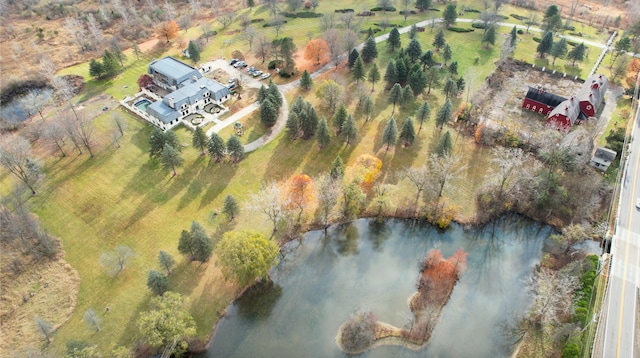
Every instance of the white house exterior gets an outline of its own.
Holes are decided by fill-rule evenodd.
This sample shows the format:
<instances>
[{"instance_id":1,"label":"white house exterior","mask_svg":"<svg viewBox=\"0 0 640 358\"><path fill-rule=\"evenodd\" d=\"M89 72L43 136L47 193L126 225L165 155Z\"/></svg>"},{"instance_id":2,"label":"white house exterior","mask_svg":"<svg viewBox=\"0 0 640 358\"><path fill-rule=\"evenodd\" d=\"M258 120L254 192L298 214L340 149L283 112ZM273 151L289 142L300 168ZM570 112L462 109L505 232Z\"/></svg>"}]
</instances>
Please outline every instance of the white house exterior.
<instances>
[{"instance_id":1,"label":"white house exterior","mask_svg":"<svg viewBox=\"0 0 640 358\"><path fill-rule=\"evenodd\" d=\"M148 72L158 86L173 91L164 97L161 101L157 101L147 106L146 112L149 116L149 121L164 130L169 129L180 123L183 118L191 114L202 111L207 104L212 103L220 105L231 97L229 89L216 81L202 76L200 71L171 57L167 57L153 62L149 66Z\"/></svg>"},{"instance_id":2,"label":"white house exterior","mask_svg":"<svg viewBox=\"0 0 640 358\"><path fill-rule=\"evenodd\" d=\"M597 147L597 148L589 164L602 171L606 171L610 165L615 159L618 153L610 149L601 147Z\"/></svg>"}]
</instances>

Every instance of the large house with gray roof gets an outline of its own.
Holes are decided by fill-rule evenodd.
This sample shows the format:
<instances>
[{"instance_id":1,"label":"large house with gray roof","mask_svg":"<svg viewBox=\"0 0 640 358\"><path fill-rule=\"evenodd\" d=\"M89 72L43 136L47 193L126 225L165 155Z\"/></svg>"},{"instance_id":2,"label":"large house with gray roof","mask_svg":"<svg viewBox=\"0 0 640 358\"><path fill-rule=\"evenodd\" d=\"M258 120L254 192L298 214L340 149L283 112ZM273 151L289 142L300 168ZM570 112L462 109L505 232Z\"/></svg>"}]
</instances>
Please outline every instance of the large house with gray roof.
<instances>
[{"instance_id":1,"label":"large house with gray roof","mask_svg":"<svg viewBox=\"0 0 640 358\"><path fill-rule=\"evenodd\" d=\"M147 106L146 112L150 117L151 122L164 130L169 129L180 123L182 119L190 114L202 111L207 104L214 103L220 105L231 97L229 89L218 82L205 77L196 69L170 56L153 62L149 65L148 73L153 79L156 85L172 91L161 100Z\"/></svg>"}]
</instances>

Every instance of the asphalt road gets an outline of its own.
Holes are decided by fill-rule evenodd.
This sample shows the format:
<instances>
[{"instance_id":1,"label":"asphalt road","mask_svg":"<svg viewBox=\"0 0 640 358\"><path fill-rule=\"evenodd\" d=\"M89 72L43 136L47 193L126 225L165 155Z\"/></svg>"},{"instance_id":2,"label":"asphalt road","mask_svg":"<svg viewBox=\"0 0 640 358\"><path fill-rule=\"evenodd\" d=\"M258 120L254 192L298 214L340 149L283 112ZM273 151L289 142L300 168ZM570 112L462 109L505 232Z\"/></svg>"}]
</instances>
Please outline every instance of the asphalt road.
<instances>
[{"instance_id":1,"label":"asphalt road","mask_svg":"<svg viewBox=\"0 0 640 358\"><path fill-rule=\"evenodd\" d=\"M638 312L638 289L640 285L640 210L635 207L636 201L640 196L640 138L631 142L630 151L626 172L623 179L617 225L611 248L612 262L605 312L604 339L601 352L594 352L594 356L609 358L625 358L640 357L635 344L636 332L636 320ZM640 135L638 116L637 110L632 137Z\"/></svg>"}]
</instances>

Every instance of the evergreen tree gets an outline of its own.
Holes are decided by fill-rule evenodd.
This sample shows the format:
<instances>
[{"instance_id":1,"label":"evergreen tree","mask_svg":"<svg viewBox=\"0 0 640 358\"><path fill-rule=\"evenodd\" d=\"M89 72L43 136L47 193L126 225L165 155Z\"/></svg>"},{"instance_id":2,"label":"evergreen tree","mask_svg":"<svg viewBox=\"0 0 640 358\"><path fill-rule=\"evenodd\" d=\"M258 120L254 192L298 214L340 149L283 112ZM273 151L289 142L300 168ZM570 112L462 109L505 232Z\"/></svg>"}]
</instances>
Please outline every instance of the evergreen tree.
<instances>
[{"instance_id":1,"label":"evergreen tree","mask_svg":"<svg viewBox=\"0 0 640 358\"><path fill-rule=\"evenodd\" d=\"M409 38L412 39L416 38L418 31L416 24L412 24L414 25L411 25L409 33Z\"/></svg>"},{"instance_id":2,"label":"evergreen tree","mask_svg":"<svg viewBox=\"0 0 640 358\"><path fill-rule=\"evenodd\" d=\"M416 0L416 4L415 5L417 9L421 12L423 12L427 10L431 7L431 0Z\"/></svg>"},{"instance_id":3,"label":"evergreen tree","mask_svg":"<svg viewBox=\"0 0 640 358\"><path fill-rule=\"evenodd\" d=\"M496 31L495 26L489 26L484 34L482 39L482 43L486 44L486 48L489 48L489 45L493 45L495 44L496 36Z\"/></svg>"},{"instance_id":4,"label":"evergreen tree","mask_svg":"<svg viewBox=\"0 0 640 358\"><path fill-rule=\"evenodd\" d=\"M167 271L167 275L171 275L172 269L175 265L175 261L173 257L168 253L164 251L160 250L159 252L158 259L160 266L166 270Z\"/></svg>"},{"instance_id":5,"label":"evergreen tree","mask_svg":"<svg viewBox=\"0 0 640 358\"><path fill-rule=\"evenodd\" d=\"M344 176L345 168L345 167L342 160L341 160L340 156L337 156L334 160L331 165L330 172L330 176L334 179L340 179Z\"/></svg>"},{"instance_id":6,"label":"evergreen tree","mask_svg":"<svg viewBox=\"0 0 640 358\"><path fill-rule=\"evenodd\" d=\"M161 296L168 290L169 282L166 276L162 273L155 270L150 270L148 274L147 281L147 287L153 291L156 294Z\"/></svg>"},{"instance_id":7,"label":"evergreen tree","mask_svg":"<svg viewBox=\"0 0 640 358\"><path fill-rule=\"evenodd\" d=\"M408 56L412 63L419 59L422 54L422 49L420 44L416 38L412 39L407 47L406 52L407 56Z\"/></svg>"},{"instance_id":8,"label":"evergreen tree","mask_svg":"<svg viewBox=\"0 0 640 358\"><path fill-rule=\"evenodd\" d=\"M239 207L237 201L232 195L228 194L225 198L224 201L223 208L222 212L226 215L229 221L232 221L239 212Z\"/></svg>"},{"instance_id":9,"label":"evergreen tree","mask_svg":"<svg viewBox=\"0 0 640 358\"><path fill-rule=\"evenodd\" d=\"M357 85L359 81L364 79L366 75L365 72L364 63L361 57L358 57L352 69L352 74L353 78L356 82Z\"/></svg>"},{"instance_id":10,"label":"evergreen tree","mask_svg":"<svg viewBox=\"0 0 640 358\"><path fill-rule=\"evenodd\" d=\"M205 155L205 150L207 147L208 138L206 134L201 127L197 126L192 136L192 143L193 147L200 149L201 155Z\"/></svg>"},{"instance_id":11,"label":"evergreen tree","mask_svg":"<svg viewBox=\"0 0 640 358\"><path fill-rule=\"evenodd\" d=\"M120 66L117 60L113 54L107 50L105 50L102 60L102 64L103 70L106 75L110 77L114 76L117 73Z\"/></svg>"},{"instance_id":12,"label":"evergreen tree","mask_svg":"<svg viewBox=\"0 0 640 358\"><path fill-rule=\"evenodd\" d=\"M224 141L218 134L214 132L209 139L207 146L208 152L212 160L218 162L225 157L226 153L226 145Z\"/></svg>"},{"instance_id":13,"label":"evergreen tree","mask_svg":"<svg viewBox=\"0 0 640 358\"><path fill-rule=\"evenodd\" d=\"M447 62L452 59L452 52L451 48L449 44L445 44L443 52L444 65L446 66Z\"/></svg>"},{"instance_id":14,"label":"evergreen tree","mask_svg":"<svg viewBox=\"0 0 640 358\"><path fill-rule=\"evenodd\" d=\"M264 85L261 85L261 86L258 91L257 97L257 101L260 103L264 101L266 99L268 94L267 89Z\"/></svg>"},{"instance_id":15,"label":"evergreen tree","mask_svg":"<svg viewBox=\"0 0 640 358\"><path fill-rule=\"evenodd\" d=\"M407 82L407 86L409 86L413 89L413 93L416 95L423 93L427 85L427 80L425 75L422 70L418 69L410 72L409 77Z\"/></svg>"},{"instance_id":16,"label":"evergreen tree","mask_svg":"<svg viewBox=\"0 0 640 358\"><path fill-rule=\"evenodd\" d=\"M310 102L306 102L304 111L306 114L306 116L300 118L300 124L303 134L303 138L308 139L314 135L318 126L319 121L319 117L315 109Z\"/></svg>"},{"instance_id":17,"label":"evergreen tree","mask_svg":"<svg viewBox=\"0 0 640 358\"><path fill-rule=\"evenodd\" d=\"M406 106L412 103L414 99L414 95L413 90L410 84L408 84L403 88L402 95L402 106Z\"/></svg>"},{"instance_id":18,"label":"evergreen tree","mask_svg":"<svg viewBox=\"0 0 640 358\"><path fill-rule=\"evenodd\" d=\"M515 47L517 43L517 30L515 24L510 33L510 46L514 48L516 48Z\"/></svg>"},{"instance_id":19,"label":"evergreen tree","mask_svg":"<svg viewBox=\"0 0 640 358\"><path fill-rule=\"evenodd\" d=\"M551 31L547 31L544 36L538 45L536 51L540 54L540 58L544 58L547 53L552 50L553 44L553 34Z\"/></svg>"},{"instance_id":20,"label":"evergreen tree","mask_svg":"<svg viewBox=\"0 0 640 358\"><path fill-rule=\"evenodd\" d=\"M300 127L300 123L298 115L295 111L291 110L289 113L285 126L286 126L286 131L290 139L294 140L295 139L299 136Z\"/></svg>"},{"instance_id":21,"label":"evergreen tree","mask_svg":"<svg viewBox=\"0 0 640 358\"><path fill-rule=\"evenodd\" d=\"M386 83L386 87L390 88L394 84L398 82L398 78L396 68L395 62L392 60L390 60L386 69L385 76L384 74L384 79Z\"/></svg>"},{"instance_id":22,"label":"evergreen tree","mask_svg":"<svg viewBox=\"0 0 640 358\"><path fill-rule=\"evenodd\" d=\"M368 121L371 117L375 108L374 105L373 101L370 96L367 96L367 97L363 103L363 107L362 109L365 116L365 121Z\"/></svg>"},{"instance_id":23,"label":"evergreen tree","mask_svg":"<svg viewBox=\"0 0 640 358\"><path fill-rule=\"evenodd\" d=\"M441 81L440 72L436 67L432 67L427 70L426 78L427 80L427 89L428 87L427 95L429 95L432 88L437 88L441 85Z\"/></svg>"},{"instance_id":24,"label":"evergreen tree","mask_svg":"<svg viewBox=\"0 0 640 358\"><path fill-rule=\"evenodd\" d=\"M272 101L272 102L276 107L276 111L278 111L281 107L283 103L283 99L281 94L276 84L271 80L269 84L269 86L267 90L267 95Z\"/></svg>"},{"instance_id":25,"label":"evergreen tree","mask_svg":"<svg viewBox=\"0 0 640 358\"><path fill-rule=\"evenodd\" d=\"M213 242L206 233L205 229L197 222L193 221L191 227L190 231L183 230L179 240L178 251L182 254L188 257L190 261L206 262L210 258L213 251Z\"/></svg>"},{"instance_id":26,"label":"evergreen tree","mask_svg":"<svg viewBox=\"0 0 640 358\"><path fill-rule=\"evenodd\" d=\"M340 135L341 134L346 140L346 145L348 145L353 141L356 139L357 133L357 128L354 117L353 116L349 114L347 118L342 127Z\"/></svg>"},{"instance_id":27,"label":"evergreen tree","mask_svg":"<svg viewBox=\"0 0 640 358\"><path fill-rule=\"evenodd\" d=\"M386 151L388 151L391 146L395 146L397 142L398 132L397 125L395 120L392 116L391 118L387 123L383 131L383 136L382 140L383 144L387 146Z\"/></svg>"},{"instance_id":28,"label":"evergreen tree","mask_svg":"<svg viewBox=\"0 0 640 358\"><path fill-rule=\"evenodd\" d=\"M100 77L104 74L103 64L95 59L90 60L89 69L89 73L91 77L99 78Z\"/></svg>"},{"instance_id":29,"label":"evergreen tree","mask_svg":"<svg viewBox=\"0 0 640 358\"><path fill-rule=\"evenodd\" d=\"M458 73L458 62L456 61L454 61L449 65L448 70L451 75L457 75Z\"/></svg>"},{"instance_id":30,"label":"evergreen tree","mask_svg":"<svg viewBox=\"0 0 640 358\"><path fill-rule=\"evenodd\" d=\"M307 91L312 87L313 83L312 77L310 75L306 69L305 69L301 77L300 82L300 87L303 91Z\"/></svg>"},{"instance_id":31,"label":"evergreen tree","mask_svg":"<svg viewBox=\"0 0 640 358\"><path fill-rule=\"evenodd\" d=\"M457 18L457 14L456 5L449 3L445 8L444 12L443 13L443 22L447 28L454 24L456 22Z\"/></svg>"},{"instance_id":32,"label":"evergreen tree","mask_svg":"<svg viewBox=\"0 0 640 358\"><path fill-rule=\"evenodd\" d=\"M419 134L424 123L429 121L428 120L430 119L431 111L430 107L427 101L424 101L418 109L416 113L416 120L420 123L418 133Z\"/></svg>"},{"instance_id":33,"label":"evergreen tree","mask_svg":"<svg viewBox=\"0 0 640 358\"><path fill-rule=\"evenodd\" d=\"M346 120L348 115L347 110L344 104L340 102L340 104L336 110L336 111L333 118L333 125L336 129L337 133L341 133L340 132Z\"/></svg>"},{"instance_id":34,"label":"evergreen tree","mask_svg":"<svg viewBox=\"0 0 640 358\"><path fill-rule=\"evenodd\" d=\"M555 60L558 58L563 58L567 55L568 49L567 41L564 37L559 41L555 43L554 43L551 49L550 54L553 58L552 65L555 65Z\"/></svg>"},{"instance_id":35,"label":"evergreen tree","mask_svg":"<svg viewBox=\"0 0 640 358\"><path fill-rule=\"evenodd\" d=\"M408 69L404 60L400 59L399 58L396 62L396 70L398 81L398 82L402 84L406 83L408 74Z\"/></svg>"},{"instance_id":36,"label":"evergreen tree","mask_svg":"<svg viewBox=\"0 0 640 358\"><path fill-rule=\"evenodd\" d=\"M439 31L434 38L432 44L438 51L446 45L446 41L444 37L444 32L441 30L439 30Z\"/></svg>"},{"instance_id":37,"label":"evergreen tree","mask_svg":"<svg viewBox=\"0 0 640 358\"><path fill-rule=\"evenodd\" d=\"M403 125L400 132L399 139L402 140L405 146L409 146L412 145L415 140L415 136L416 136L412 118L408 117L403 124Z\"/></svg>"},{"instance_id":38,"label":"evergreen tree","mask_svg":"<svg viewBox=\"0 0 640 358\"><path fill-rule=\"evenodd\" d=\"M401 101L402 95L402 91L401 87L399 83L396 83L392 88L390 91L388 98L388 102L393 104L392 116L395 111L395 107L397 103Z\"/></svg>"},{"instance_id":39,"label":"evergreen tree","mask_svg":"<svg viewBox=\"0 0 640 358\"><path fill-rule=\"evenodd\" d=\"M450 121L452 114L452 105L451 101L447 98L444 104L440 109L437 114L436 119L436 123L439 129L441 130L444 125Z\"/></svg>"},{"instance_id":40,"label":"evergreen tree","mask_svg":"<svg viewBox=\"0 0 640 358\"><path fill-rule=\"evenodd\" d=\"M362 57L364 62L368 63L372 61L373 59L377 58L378 54L377 50L376 43L373 37L369 37L365 43L364 48L363 46L361 57Z\"/></svg>"},{"instance_id":41,"label":"evergreen tree","mask_svg":"<svg viewBox=\"0 0 640 358\"><path fill-rule=\"evenodd\" d=\"M374 87L376 82L380 81L380 73L378 68L377 63L374 62L368 74L368 81L372 83L372 92L374 91Z\"/></svg>"},{"instance_id":42,"label":"evergreen tree","mask_svg":"<svg viewBox=\"0 0 640 358\"><path fill-rule=\"evenodd\" d=\"M249 8L253 8L255 5L255 0L247 0L247 5Z\"/></svg>"},{"instance_id":43,"label":"evergreen tree","mask_svg":"<svg viewBox=\"0 0 640 358\"><path fill-rule=\"evenodd\" d=\"M266 127L270 127L274 125L277 121L278 111L275 104L272 103L271 97L267 97L260 105L260 115L261 121Z\"/></svg>"},{"instance_id":44,"label":"evergreen tree","mask_svg":"<svg viewBox=\"0 0 640 358\"><path fill-rule=\"evenodd\" d=\"M305 107L305 102L302 96L303 95L299 95L293 103L290 109L292 111L299 115Z\"/></svg>"},{"instance_id":45,"label":"evergreen tree","mask_svg":"<svg viewBox=\"0 0 640 358\"><path fill-rule=\"evenodd\" d=\"M182 166L184 162L184 160L181 156L179 151L175 149L169 144L165 143L161 156L161 160L162 164L165 169L171 169L173 172L173 176L177 175L176 168Z\"/></svg>"},{"instance_id":46,"label":"evergreen tree","mask_svg":"<svg viewBox=\"0 0 640 358\"><path fill-rule=\"evenodd\" d=\"M355 48L349 53L348 60L348 65L349 67L353 67L357 59L358 57L359 59L360 55L357 49Z\"/></svg>"},{"instance_id":47,"label":"evergreen tree","mask_svg":"<svg viewBox=\"0 0 640 358\"><path fill-rule=\"evenodd\" d=\"M423 71L425 71L427 67L432 67L435 63L435 61L433 57L433 52L432 50L428 50L421 56L420 60L423 66Z\"/></svg>"},{"instance_id":48,"label":"evergreen tree","mask_svg":"<svg viewBox=\"0 0 640 358\"><path fill-rule=\"evenodd\" d=\"M445 133L440 139L437 146L435 151L438 156L443 156L448 155L451 153L452 147L452 141L451 136L449 131L446 131Z\"/></svg>"},{"instance_id":49,"label":"evergreen tree","mask_svg":"<svg viewBox=\"0 0 640 358\"><path fill-rule=\"evenodd\" d=\"M180 144L178 139L175 133L171 131L164 132L160 129L158 127L154 127L151 133L149 142L150 146L150 157L160 157L164 148L164 144L168 144L177 150L180 150Z\"/></svg>"},{"instance_id":50,"label":"evergreen tree","mask_svg":"<svg viewBox=\"0 0 640 358\"><path fill-rule=\"evenodd\" d=\"M576 46L567 54L567 58L572 61L572 66L575 66L575 61L583 62L586 51L586 48L584 42Z\"/></svg>"},{"instance_id":51,"label":"evergreen tree","mask_svg":"<svg viewBox=\"0 0 640 358\"><path fill-rule=\"evenodd\" d=\"M551 5L546 9L545 14L543 18L544 30L552 32L561 27L562 27L562 20L559 9L556 5Z\"/></svg>"},{"instance_id":52,"label":"evergreen tree","mask_svg":"<svg viewBox=\"0 0 640 358\"><path fill-rule=\"evenodd\" d=\"M200 51L197 45L193 41L189 41L187 50L189 54L189 58L190 58L192 62L197 63L200 59Z\"/></svg>"},{"instance_id":53,"label":"evergreen tree","mask_svg":"<svg viewBox=\"0 0 640 358\"><path fill-rule=\"evenodd\" d=\"M244 148L237 136L232 135L227 142L227 150L230 157L233 162L238 162L244 158L245 154Z\"/></svg>"},{"instance_id":54,"label":"evergreen tree","mask_svg":"<svg viewBox=\"0 0 640 358\"><path fill-rule=\"evenodd\" d=\"M387 42L387 46L389 50L389 51L394 52L396 48L400 48L401 47L401 43L400 34L396 26L390 31L389 36Z\"/></svg>"},{"instance_id":55,"label":"evergreen tree","mask_svg":"<svg viewBox=\"0 0 640 358\"><path fill-rule=\"evenodd\" d=\"M320 121L318 126L317 133L317 140L320 148L323 149L327 147L330 143L330 134L326 119L323 117Z\"/></svg>"},{"instance_id":56,"label":"evergreen tree","mask_svg":"<svg viewBox=\"0 0 640 358\"><path fill-rule=\"evenodd\" d=\"M443 91L446 97L446 98L450 98L458 93L456 82L450 77L446 80L443 90Z\"/></svg>"},{"instance_id":57,"label":"evergreen tree","mask_svg":"<svg viewBox=\"0 0 640 358\"><path fill-rule=\"evenodd\" d=\"M460 77L456 82L456 86L459 94L463 93L463 92L465 88L465 81L463 77Z\"/></svg>"}]
</instances>

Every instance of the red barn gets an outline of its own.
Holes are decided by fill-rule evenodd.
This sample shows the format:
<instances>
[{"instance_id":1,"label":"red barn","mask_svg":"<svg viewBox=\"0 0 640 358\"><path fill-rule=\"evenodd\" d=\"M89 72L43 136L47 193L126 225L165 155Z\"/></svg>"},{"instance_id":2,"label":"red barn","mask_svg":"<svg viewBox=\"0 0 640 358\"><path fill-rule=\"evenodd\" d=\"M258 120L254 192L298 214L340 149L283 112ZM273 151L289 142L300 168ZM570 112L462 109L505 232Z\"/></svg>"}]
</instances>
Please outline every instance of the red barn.
<instances>
[{"instance_id":1,"label":"red barn","mask_svg":"<svg viewBox=\"0 0 640 358\"><path fill-rule=\"evenodd\" d=\"M587 117L594 117L600 106L603 102L605 93L608 87L608 81L606 77L600 74L594 74L587 79L577 94L577 98L579 102L581 110Z\"/></svg>"},{"instance_id":2,"label":"red barn","mask_svg":"<svg viewBox=\"0 0 640 358\"><path fill-rule=\"evenodd\" d=\"M547 126L563 131L568 131L571 127L578 119L581 111L579 102L573 95L571 98L564 101L554 108L547 116Z\"/></svg>"},{"instance_id":3,"label":"red barn","mask_svg":"<svg viewBox=\"0 0 640 358\"><path fill-rule=\"evenodd\" d=\"M536 88L530 87L523 101L522 106L523 109L526 109L546 116L558 105L562 102L566 100L566 98L547 92L541 87Z\"/></svg>"}]
</instances>

